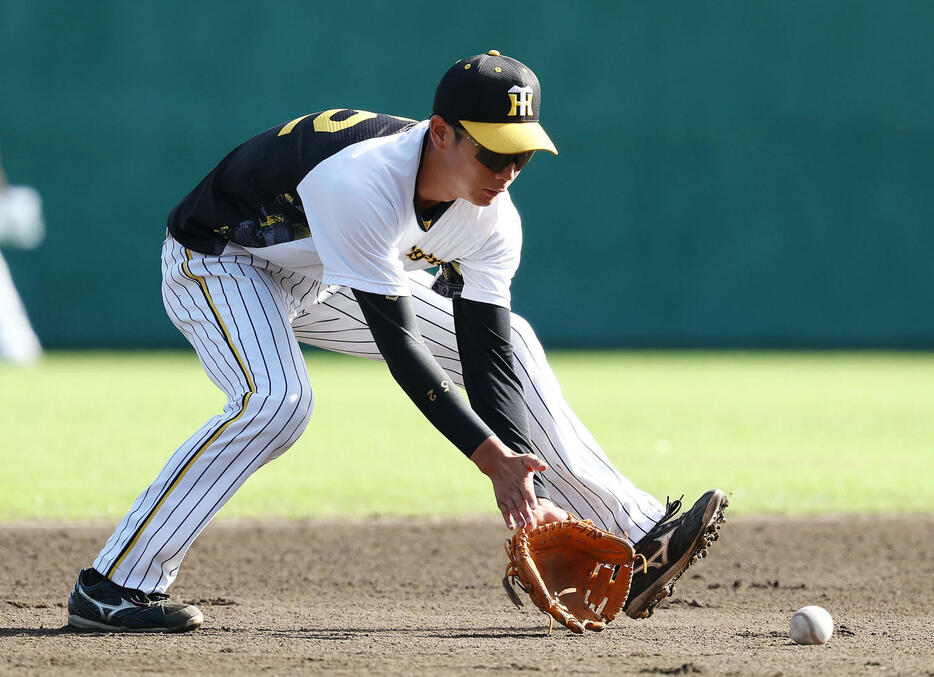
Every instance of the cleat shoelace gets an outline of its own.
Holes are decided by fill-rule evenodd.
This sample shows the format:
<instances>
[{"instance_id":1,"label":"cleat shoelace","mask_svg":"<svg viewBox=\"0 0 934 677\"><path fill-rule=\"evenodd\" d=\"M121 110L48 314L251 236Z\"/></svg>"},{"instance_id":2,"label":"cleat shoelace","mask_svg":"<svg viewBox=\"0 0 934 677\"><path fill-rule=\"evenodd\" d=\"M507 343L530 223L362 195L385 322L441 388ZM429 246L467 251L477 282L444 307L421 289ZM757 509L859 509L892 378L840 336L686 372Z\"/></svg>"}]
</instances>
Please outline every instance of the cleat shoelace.
<instances>
[{"instance_id":1,"label":"cleat shoelace","mask_svg":"<svg viewBox=\"0 0 934 677\"><path fill-rule=\"evenodd\" d=\"M670 521L682 509L682 500L684 496L682 494L681 498L671 501L670 497L666 497L666 509L665 513L652 529L647 533L643 540L651 540L666 532L670 526Z\"/></svg>"},{"instance_id":2,"label":"cleat shoelace","mask_svg":"<svg viewBox=\"0 0 934 677\"><path fill-rule=\"evenodd\" d=\"M136 605L142 607L149 607L158 605L170 598L170 595L163 593L144 593L140 591L134 591L133 594L127 596L126 599Z\"/></svg>"}]
</instances>

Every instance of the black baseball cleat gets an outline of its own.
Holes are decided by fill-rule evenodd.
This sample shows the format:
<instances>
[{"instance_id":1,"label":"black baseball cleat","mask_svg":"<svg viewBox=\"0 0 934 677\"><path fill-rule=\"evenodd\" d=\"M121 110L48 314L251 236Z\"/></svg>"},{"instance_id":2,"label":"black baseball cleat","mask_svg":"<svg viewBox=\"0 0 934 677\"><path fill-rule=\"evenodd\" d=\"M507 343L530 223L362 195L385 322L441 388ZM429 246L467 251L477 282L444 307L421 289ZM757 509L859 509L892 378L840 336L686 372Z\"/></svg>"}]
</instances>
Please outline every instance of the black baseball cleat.
<instances>
[{"instance_id":1,"label":"black baseball cleat","mask_svg":"<svg viewBox=\"0 0 934 677\"><path fill-rule=\"evenodd\" d=\"M674 584L687 568L699 559L706 556L710 545L719 538L719 529L725 521L724 512L729 502L723 491L714 489L705 493L689 511L676 518L675 514L681 509L681 500L668 502L665 515L635 547L636 554L645 557L646 572L639 557L634 564L634 573L628 600L623 610L632 618L639 619L650 617L658 603L673 592Z\"/></svg>"},{"instance_id":2,"label":"black baseball cleat","mask_svg":"<svg viewBox=\"0 0 934 677\"><path fill-rule=\"evenodd\" d=\"M171 602L168 595L160 593L147 594L137 590L122 587L112 582L93 569L84 569L79 574L68 604L68 625L77 629L110 632L182 632L197 629L203 623L203 613L193 605Z\"/></svg>"}]
</instances>

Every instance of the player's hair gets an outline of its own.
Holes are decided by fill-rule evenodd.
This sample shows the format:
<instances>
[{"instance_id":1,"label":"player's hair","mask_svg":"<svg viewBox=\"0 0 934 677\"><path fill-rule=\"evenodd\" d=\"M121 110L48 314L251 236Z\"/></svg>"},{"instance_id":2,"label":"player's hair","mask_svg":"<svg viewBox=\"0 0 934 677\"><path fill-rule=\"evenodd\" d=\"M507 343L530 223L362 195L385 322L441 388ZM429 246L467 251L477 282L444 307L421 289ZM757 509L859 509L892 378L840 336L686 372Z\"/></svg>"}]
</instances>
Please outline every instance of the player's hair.
<instances>
[{"instance_id":1,"label":"player's hair","mask_svg":"<svg viewBox=\"0 0 934 677\"><path fill-rule=\"evenodd\" d=\"M462 134L457 132L464 129L458 122L452 122L446 118L442 118L446 123L454 129L455 133L455 145L459 145L462 140Z\"/></svg>"}]
</instances>

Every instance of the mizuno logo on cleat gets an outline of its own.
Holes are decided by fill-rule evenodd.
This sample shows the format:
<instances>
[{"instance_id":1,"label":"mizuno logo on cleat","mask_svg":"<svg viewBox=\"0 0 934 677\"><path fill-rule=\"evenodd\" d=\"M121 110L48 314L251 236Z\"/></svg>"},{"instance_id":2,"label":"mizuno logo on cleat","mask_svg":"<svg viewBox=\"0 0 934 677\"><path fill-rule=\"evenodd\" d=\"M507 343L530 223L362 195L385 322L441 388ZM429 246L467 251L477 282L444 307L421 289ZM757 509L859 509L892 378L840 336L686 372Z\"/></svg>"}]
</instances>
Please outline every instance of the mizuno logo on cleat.
<instances>
[{"instance_id":1,"label":"mizuno logo on cleat","mask_svg":"<svg viewBox=\"0 0 934 677\"><path fill-rule=\"evenodd\" d=\"M668 552L668 546L674 531L673 529L655 540L659 543L659 548L651 557L646 560L646 566L656 568L661 568L665 566L669 563Z\"/></svg>"},{"instance_id":2,"label":"mizuno logo on cleat","mask_svg":"<svg viewBox=\"0 0 934 677\"><path fill-rule=\"evenodd\" d=\"M122 610L129 609L135 609L136 605L122 598L120 605L109 605L95 600L88 595L79 587L77 592L98 609L101 615L105 620L110 621L114 614Z\"/></svg>"}]
</instances>

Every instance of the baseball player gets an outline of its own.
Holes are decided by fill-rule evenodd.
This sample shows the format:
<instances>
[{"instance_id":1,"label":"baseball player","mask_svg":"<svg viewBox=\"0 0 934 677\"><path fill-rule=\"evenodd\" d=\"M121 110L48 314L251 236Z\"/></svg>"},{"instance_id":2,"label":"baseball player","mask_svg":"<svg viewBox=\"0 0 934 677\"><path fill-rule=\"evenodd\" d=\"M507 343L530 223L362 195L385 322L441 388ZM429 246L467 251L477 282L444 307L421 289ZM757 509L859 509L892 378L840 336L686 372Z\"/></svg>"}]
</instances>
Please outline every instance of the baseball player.
<instances>
[{"instance_id":1,"label":"baseball player","mask_svg":"<svg viewBox=\"0 0 934 677\"><path fill-rule=\"evenodd\" d=\"M170 318L192 344L208 376L228 397L226 406L178 448L152 484L142 492L89 569L81 571L69 601L69 624L78 628L114 631L183 631L199 627L204 617L195 606L172 602L166 594L193 540L253 471L286 451L303 434L314 399L298 342L384 361L398 384L428 420L491 480L496 500L509 529L567 518L567 511L632 540L649 565L634 581L626 612L634 618L646 617L715 534L727 500L721 491L710 491L681 516L679 500L664 506L619 473L565 401L540 344L526 321L510 313L510 284L519 262L521 222L507 190L537 151L558 152L539 122L541 95L538 79L526 65L493 51L455 62L437 86L431 118L421 122L353 109L336 109L305 115L262 132L231 151L171 212L162 254L164 303ZM464 386L470 406L456 391Z\"/></svg>"}]
</instances>

